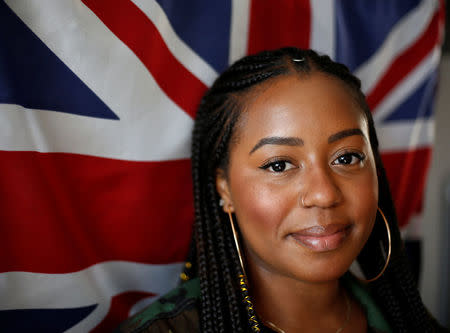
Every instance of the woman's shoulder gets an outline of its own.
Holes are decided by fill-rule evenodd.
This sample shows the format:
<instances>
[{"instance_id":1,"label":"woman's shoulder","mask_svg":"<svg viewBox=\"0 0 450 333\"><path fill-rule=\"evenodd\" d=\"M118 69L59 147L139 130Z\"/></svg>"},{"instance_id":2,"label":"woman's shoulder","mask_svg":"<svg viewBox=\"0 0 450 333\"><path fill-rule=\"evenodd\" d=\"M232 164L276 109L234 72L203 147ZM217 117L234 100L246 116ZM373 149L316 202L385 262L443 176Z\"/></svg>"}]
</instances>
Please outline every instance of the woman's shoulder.
<instances>
[{"instance_id":1,"label":"woman's shoulder","mask_svg":"<svg viewBox=\"0 0 450 333\"><path fill-rule=\"evenodd\" d=\"M118 327L115 333L157 333L161 332L168 333L175 333L179 332L196 333L199 331L198 302L200 291L198 279L192 279L182 284L157 300L153 303L135 315L129 318Z\"/></svg>"}]
</instances>

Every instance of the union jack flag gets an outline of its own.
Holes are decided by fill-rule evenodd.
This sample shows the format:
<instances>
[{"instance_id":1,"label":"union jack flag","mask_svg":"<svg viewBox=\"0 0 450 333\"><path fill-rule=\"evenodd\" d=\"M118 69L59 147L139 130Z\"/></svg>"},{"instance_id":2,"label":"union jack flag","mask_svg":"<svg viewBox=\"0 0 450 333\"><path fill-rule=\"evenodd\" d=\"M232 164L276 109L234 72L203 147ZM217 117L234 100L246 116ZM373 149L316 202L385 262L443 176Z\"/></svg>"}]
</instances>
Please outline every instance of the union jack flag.
<instances>
[{"instance_id":1,"label":"union jack flag","mask_svg":"<svg viewBox=\"0 0 450 333\"><path fill-rule=\"evenodd\" d=\"M405 227L413 216L419 216L433 137L433 107L444 20L444 0L361 1L311 0L194 0L188 1L154 0L0 0L0 328L1 332L109 332L121 321L176 285L189 244L193 214L190 174L190 138L195 110L201 96L219 73L235 60L248 53L287 45L316 49L347 65L360 78L375 120L401 224Z\"/></svg>"}]
</instances>

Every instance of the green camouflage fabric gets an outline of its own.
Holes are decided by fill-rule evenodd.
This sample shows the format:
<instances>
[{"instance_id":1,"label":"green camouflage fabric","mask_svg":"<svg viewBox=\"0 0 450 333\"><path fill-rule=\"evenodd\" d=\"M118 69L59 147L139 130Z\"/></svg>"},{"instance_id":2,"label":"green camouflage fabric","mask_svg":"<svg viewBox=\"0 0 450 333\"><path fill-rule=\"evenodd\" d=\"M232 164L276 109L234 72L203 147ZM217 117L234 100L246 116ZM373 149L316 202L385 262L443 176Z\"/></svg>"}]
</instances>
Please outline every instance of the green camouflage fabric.
<instances>
[{"instance_id":1,"label":"green camouflage fabric","mask_svg":"<svg viewBox=\"0 0 450 333\"><path fill-rule=\"evenodd\" d=\"M119 326L115 333L196 333L200 332L199 325L199 314L198 314L200 291L200 287L198 277L186 282L159 299L137 314L127 320ZM342 281L347 289L358 302L362 305L365 310L368 326L367 333L391 333L392 331L381 311L372 298L366 286L360 283L352 274L347 274L343 277ZM274 332L263 326L261 332Z\"/></svg>"},{"instance_id":2,"label":"green camouflage fabric","mask_svg":"<svg viewBox=\"0 0 450 333\"><path fill-rule=\"evenodd\" d=\"M121 324L115 333L195 333L199 332L198 302L200 294L199 279L193 279L182 284L178 287L159 299L137 314L127 320Z\"/></svg>"}]
</instances>

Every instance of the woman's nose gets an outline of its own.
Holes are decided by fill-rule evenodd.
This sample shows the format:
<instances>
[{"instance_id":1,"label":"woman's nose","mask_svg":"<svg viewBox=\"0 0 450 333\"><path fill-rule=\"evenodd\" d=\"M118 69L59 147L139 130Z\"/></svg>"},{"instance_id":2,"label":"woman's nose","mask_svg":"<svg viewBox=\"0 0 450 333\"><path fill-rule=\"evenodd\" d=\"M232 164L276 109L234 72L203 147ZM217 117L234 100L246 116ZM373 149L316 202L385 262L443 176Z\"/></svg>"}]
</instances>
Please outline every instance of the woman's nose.
<instances>
[{"instance_id":1,"label":"woman's nose","mask_svg":"<svg viewBox=\"0 0 450 333\"><path fill-rule=\"evenodd\" d=\"M315 168L303 175L305 178L304 186L301 191L300 196L300 206L307 208L312 207L329 208L338 205L342 200L342 193L334 178L332 171L324 168Z\"/></svg>"}]
</instances>

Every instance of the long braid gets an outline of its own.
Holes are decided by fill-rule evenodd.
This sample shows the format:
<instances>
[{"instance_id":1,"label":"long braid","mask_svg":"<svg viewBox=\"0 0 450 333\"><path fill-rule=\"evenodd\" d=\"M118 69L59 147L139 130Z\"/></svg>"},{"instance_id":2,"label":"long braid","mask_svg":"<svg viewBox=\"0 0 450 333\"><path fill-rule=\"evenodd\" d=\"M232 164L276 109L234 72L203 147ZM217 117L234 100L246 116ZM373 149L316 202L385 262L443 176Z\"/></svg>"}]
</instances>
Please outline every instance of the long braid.
<instances>
[{"instance_id":1,"label":"long braid","mask_svg":"<svg viewBox=\"0 0 450 333\"><path fill-rule=\"evenodd\" d=\"M379 205L388 219L392 236L392 248L391 263L381 278L370 285L372 293L395 332L428 331L437 326L424 307L409 269L402 243L387 179L378 150L378 142L372 117L364 96L360 89L360 81L352 75L346 66L334 62L327 56L318 55L315 51L292 48L284 48L273 51L265 51L255 55L243 58L234 64L219 77L202 99L194 126L192 146L192 171L194 187L195 212L194 237L196 247L190 251L200 282L201 293L200 322L202 332L246 332L250 330L248 315L240 295L237 276L241 271L231 232L227 218L218 205L218 195L215 189L216 170L220 167L226 174L229 160L229 151L234 139L236 124L245 105L246 97L253 88L264 82L283 75L297 75L306 77L311 73L317 71L341 80L348 88L361 108L368 122L370 142L376 160L379 183ZM385 257L384 250L379 246L380 242L386 247L385 232L382 222L377 221L370 237L358 258L363 272L370 277L375 275L383 268Z\"/></svg>"},{"instance_id":2,"label":"long braid","mask_svg":"<svg viewBox=\"0 0 450 333\"><path fill-rule=\"evenodd\" d=\"M210 258L210 264L209 269L213 286L211 292L211 296L214 300L214 303L211 309L214 317L214 321L216 324L215 330L218 332L226 332L225 328L226 318L226 312L222 305L228 301L223 296L224 292L220 286L223 284L219 275L219 270L223 273L223 261L224 255L220 253L221 249L217 244L223 243L218 232L220 226L215 223L205 223L208 237L208 251ZM209 209L204 212L205 221L217 221L217 200L209 200L204 202ZM205 188L205 192L208 197L216 197L215 190L214 179L212 175L208 175ZM211 144L213 135L207 139L206 143ZM214 132L220 131L220 127L214 126ZM220 147L216 147L216 152L221 150Z\"/></svg>"},{"instance_id":3,"label":"long braid","mask_svg":"<svg viewBox=\"0 0 450 333\"><path fill-rule=\"evenodd\" d=\"M231 312L238 313L238 307L235 297L230 299L222 299L221 286L221 282L219 278L218 269L228 275L228 281L225 293L232 294L233 286L230 287L230 276L229 269L222 266L228 262L223 250L219 249L224 245L219 246L218 252L212 240L218 238L218 243L224 243L220 238L220 231L217 238L215 232L218 224L211 226L210 221L219 219L217 212L216 200L210 201L207 197L216 189L212 187L212 181L210 176L205 187L209 188L208 193L204 190L194 186L194 193L196 200L196 225L195 223L198 262L198 274L200 278L202 307L201 326L203 332L226 332L225 326L228 322L227 315ZM200 168L197 166L204 161L199 158L200 154L200 145L195 144L195 137L204 137L201 128L197 128L194 132L192 166L194 183L199 183L198 178L206 176L200 173ZM212 132L216 132L220 131L220 127L214 125L217 119L206 119L202 120L199 116L198 121L201 125L203 121L210 124L207 125L212 128ZM208 145L212 145L216 144L209 139L219 134L211 133L215 135L208 136L202 141ZM231 324L231 327L241 327L239 320L236 326ZM230 311L229 307L234 305L234 311ZM223 307L224 304L229 304L228 309ZM204 203L201 205L197 203Z\"/></svg>"},{"instance_id":4,"label":"long braid","mask_svg":"<svg viewBox=\"0 0 450 333\"><path fill-rule=\"evenodd\" d=\"M229 314L232 315L234 314L234 318L229 321L232 331L233 332L242 332L242 330L240 322L240 318L237 314L238 306L238 301L236 297L236 293L234 291L233 281L230 277L234 275L230 270L229 259L227 253L231 253L226 248L226 242L225 237L224 226L223 222L220 218L219 213L215 217L215 227L217 238L217 243L220 260L221 271L223 272L223 276L224 278L222 282L227 286L225 289L225 297L227 301ZM217 194L214 186L210 186L209 194L214 198ZM217 204L217 201L213 201L214 211L218 212L219 208Z\"/></svg>"},{"instance_id":5,"label":"long braid","mask_svg":"<svg viewBox=\"0 0 450 333\"><path fill-rule=\"evenodd\" d=\"M218 273L219 269L218 268L217 257L215 245L213 241L213 227L210 223L206 223L205 225L207 240L207 247L208 251L207 253L209 261L208 274L209 272L209 278L212 283L212 288L210 291L211 298L214 300L211 305L211 309L214 315L214 322L216 326L216 331L220 332L224 332L223 327L223 323L219 324L219 321L224 319L222 317L220 303L216 302L221 300L219 280ZM208 210L205 210L205 218L207 221L211 221L212 217Z\"/></svg>"},{"instance_id":6,"label":"long braid","mask_svg":"<svg viewBox=\"0 0 450 333\"><path fill-rule=\"evenodd\" d=\"M207 185L209 198L214 198L210 201L213 218L208 220L212 222L215 221L215 223L211 223L214 231L214 238L216 241L216 247L214 250L219 260L222 279L221 281L217 280L217 286L215 295L215 299L220 303L217 304L228 304L227 312L230 317L226 318L226 316L222 314L221 308L214 314L216 315L215 322L220 325L221 321L225 321L230 326L227 331L227 332L231 330L238 332L242 326L239 315L239 309L233 284L232 283L232 275L228 267L228 257L227 252L230 253L229 248L226 252L223 234L224 224L220 216L218 204L218 198L215 186L215 179L211 174ZM221 158L223 151L227 149L226 145L224 143L229 141L229 137L231 134L231 126L228 124L225 128L221 142L215 149L217 160ZM219 287L227 283L231 288L224 289ZM224 328L219 326L217 330L219 332Z\"/></svg>"},{"instance_id":7,"label":"long braid","mask_svg":"<svg viewBox=\"0 0 450 333\"><path fill-rule=\"evenodd\" d=\"M200 288L202 304L203 308L210 308L212 302L209 296L210 284L207 273L208 261L206 255L206 250L204 228L203 208L202 203L204 198L201 190L198 186L194 186L194 204L195 212L194 233L194 238L196 246L196 256L198 275L200 278ZM198 138L203 137L203 128L200 126L196 126L193 133L192 150L192 175L194 184L199 184L201 180L200 169L201 162L200 158L201 146ZM213 332L213 323L210 312L204 312L200 318L200 324L204 332ZM201 120L199 117L196 122L201 125ZM192 257L190 261L194 261Z\"/></svg>"}]
</instances>

